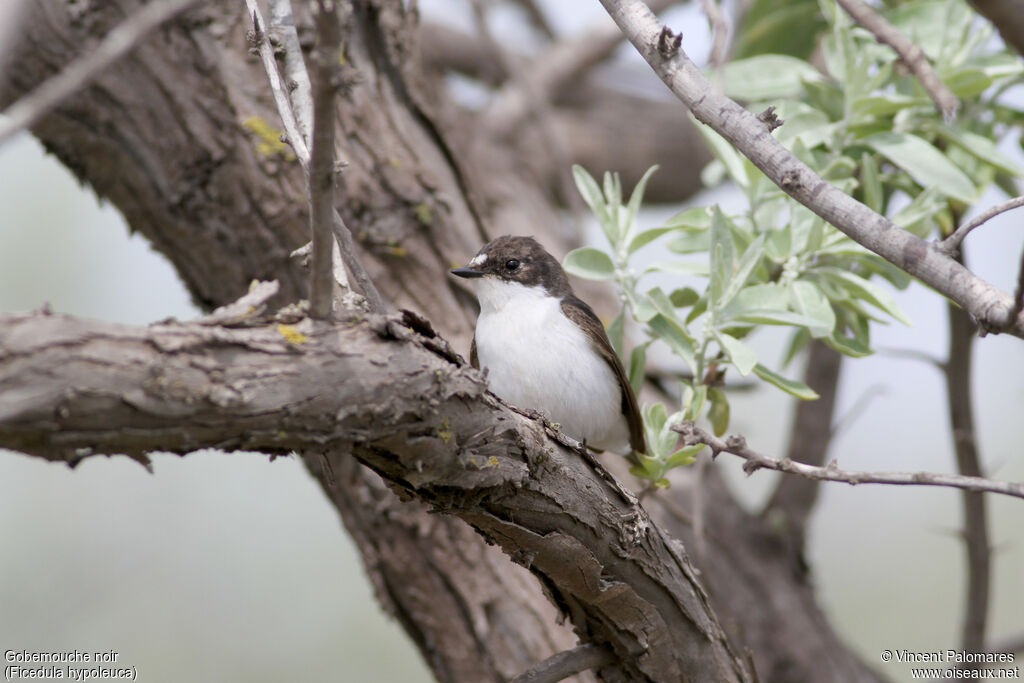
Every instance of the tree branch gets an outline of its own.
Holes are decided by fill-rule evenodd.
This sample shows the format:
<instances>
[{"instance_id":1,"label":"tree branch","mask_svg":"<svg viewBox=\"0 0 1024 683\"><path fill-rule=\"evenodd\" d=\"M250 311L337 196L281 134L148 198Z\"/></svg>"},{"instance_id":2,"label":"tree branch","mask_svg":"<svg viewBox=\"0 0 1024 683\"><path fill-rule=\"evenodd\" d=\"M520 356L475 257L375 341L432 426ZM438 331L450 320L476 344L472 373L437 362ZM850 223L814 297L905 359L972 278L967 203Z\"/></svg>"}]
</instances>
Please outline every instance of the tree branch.
<instances>
[{"instance_id":1,"label":"tree branch","mask_svg":"<svg viewBox=\"0 0 1024 683\"><path fill-rule=\"evenodd\" d=\"M837 0L838 4L859 24L872 33L878 41L891 47L917 78L945 118L949 119L954 116L960 104L958 99L939 77L928 60L924 52L869 6L861 0Z\"/></svg>"},{"instance_id":2,"label":"tree branch","mask_svg":"<svg viewBox=\"0 0 1024 683\"><path fill-rule=\"evenodd\" d=\"M338 58L341 38L337 6L332 0L318 0L312 6L315 19L317 41L311 57L312 67L313 128L311 157L308 179L311 209L312 254L310 311L313 317L321 320L330 317L333 307L334 283L332 269L332 242L336 177L335 160L335 98L338 88Z\"/></svg>"},{"instance_id":3,"label":"tree branch","mask_svg":"<svg viewBox=\"0 0 1024 683\"><path fill-rule=\"evenodd\" d=\"M961 244L970 232L996 216L1007 211L1024 206L1024 195L1010 199L992 207L957 228L953 233L936 243L937 249L950 256L954 256L958 253Z\"/></svg>"},{"instance_id":4,"label":"tree branch","mask_svg":"<svg viewBox=\"0 0 1024 683\"><path fill-rule=\"evenodd\" d=\"M294 21L290 0L269 0L270 20L268 31L273 42L279 46L282 53L283 73L288 89L288 95L299 132L307 141L312 138L313 120L312 106L313 102L311 81L305 65Z\"/></svg>"},{"instance_id":5,"label":"tree branch","mask_svg":"<svg viewBox=\"0 0 1024 683\"><path fill-rule=\"evenodd\" d=\"M587 643L554 655L512 679L509 683L556 683L575 674L611 663L615 661L614 655L606 650L591 643Z\"/></svg>"},{"instance_id":6,"label":"tree branch","mask_svg":"<svg viewBox=\"0 0 1024 683\"><path fill-rule=\"evenodd\" d=\"M166 0L162 2L151 2L124 21L109 33L91 53L74 61L61 72L4 110L5 121L0 121L0 145L19 131L32 126L66 99L89 85L112 64L129 53L150 33L166 22L195 4L198 0Z\"/></svg>"},{"instance_id":7,"label":"tree branch","mask_svg":"<svg viewBox=\"0 0 1024 683\"><path fill-rule=\"evenodd\" d=\"M947 361L943 364L952 437L958 472L962 475L981 478L983 474L979 456L972 407L972 345L976 330L969 315L952 303L948 303L949 350ZM964 618L960 646L966 651L979 652L984 650L986 642L986 627L989 604L991 572L991 556L986 499L979 493L964 491L962 495L963 517L962 537L966 547L967 563Z\"/></svg>"},{"instance_id":8,"label":"tree branch","mask_svg":"<svg viewBox=\"0 0 1024 683\"><path fill-rule=\"evenodd\" d=\"M813 466L784 459L773 458L750 449L742 436L733 435L724 440L718 438L687 421L672 428L681 434L685 445L705 444L711 448L714 456L724 451L742 458L747 461L742 468L748 475L762 468L795 474L812 479L842 482L852 485L865 484L914 485L949 487L968 491L998 493L1024 499L1024 483L998 481L980 477L926 472L883 472L847 471L839 469L834 460L826 467Z\"/></svg>"},{"instance_id":9,"label":"tree branch","mask_svg":"<svg viewBox=\"0 0 1024 683\"><path fill-rule=\"evenodd\" d=\"M842 360L841 355L820 341L811 341L804 381L819 394L818 401L798 401L790 433L786 459L814 466L824 464L833 435L834 410ZM803 551L807 524L821 488L816 480L797 477L783 477L779 481L762 513L776 528L780 521L784 529L783 536L798 554Z\"/></svg>"},{"instance_id":10,"label":"tree branch","mask_svg":"<svg viewBox=\"0 0 1024 683\"><path fill-rule=\"evenodd\" d=\"M681 38L659 24L656 18L640 0L601 0L602 4L641 54L669 87L690 109L694 116L724 137L785 192L859 243L956 302L975 316L985 330L1008 333L1024 338L1024 314L1014 311L1012 297L974 274L932 245L897 227L890 221L827 182L782 146L754 115L714 89L680 47Z\"/></svg>"},{"instance_id":11,"label":"tree branch","mask_svg":"<svg viewBox=\"0 0 1024 683\"><path fill-rule=\"evenodd\" d=\"M478 371L469 367L416 315L361 317L333 326L308 320L299 324L233 329L178 323L139 328L38 313L0 317L0 445L72 465L98 452L140 455L155 449L184 453L207 447L280 453L295 450L354 457L377 472L395 491L463 519L533 572L582 635L616 652L618 679L752 681L746 662L734 655L687 558L630 497L623 496L576 450L580 445L494 399Z\"/></svg>"}]
</instances>

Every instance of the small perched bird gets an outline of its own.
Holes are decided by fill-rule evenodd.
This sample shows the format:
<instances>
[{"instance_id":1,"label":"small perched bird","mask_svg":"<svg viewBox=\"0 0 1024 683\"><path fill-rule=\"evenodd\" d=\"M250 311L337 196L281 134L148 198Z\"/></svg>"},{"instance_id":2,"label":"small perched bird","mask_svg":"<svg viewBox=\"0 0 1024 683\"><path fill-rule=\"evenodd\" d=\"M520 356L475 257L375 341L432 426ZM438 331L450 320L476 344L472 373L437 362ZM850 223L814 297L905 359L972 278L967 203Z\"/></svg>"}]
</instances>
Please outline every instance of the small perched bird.
<instances>
[{"instance_id":1,"label":"small perched bird","mask_svg":"<svg viewBox=\"0 0 1024 683\"><path fill-rule=\"evenodd\" d=\"M484 246L466 266L450 271L457 276L474 280L480 309L471 351L471 364L485 371L491 392L521 408L537 410L559 426L562 432L594 448L629 455L646 452L643 425L637 402L623 367L594 311L575 295L561 265L534 238L521 236L500 236Z\"/></svg>"}]
</instances>

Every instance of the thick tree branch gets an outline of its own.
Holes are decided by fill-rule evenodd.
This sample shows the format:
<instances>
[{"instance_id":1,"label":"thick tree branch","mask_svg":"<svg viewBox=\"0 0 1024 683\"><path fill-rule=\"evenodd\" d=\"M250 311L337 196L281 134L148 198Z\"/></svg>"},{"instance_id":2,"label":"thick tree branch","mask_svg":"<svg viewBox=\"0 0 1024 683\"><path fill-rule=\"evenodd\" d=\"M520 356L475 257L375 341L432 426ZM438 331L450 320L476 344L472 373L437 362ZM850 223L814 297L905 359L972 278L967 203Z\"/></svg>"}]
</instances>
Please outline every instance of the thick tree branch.
<instances>
[{"instance_id":1,"label":"thick tree branch","mask_svg":"<svg viewBox=\"0 0 1024 683\"><path fill-rule=\"evenodd\" d=\"M710 447L715 455L722 452L730 453L746 460L743 469L748 475L762 468L799 475L810 479L843 482L851 485L872 484L937 486L961 489L965 491L998 493L1024 499L1024 483L998 481L980 477L927 472L885 472L847 471L839 469L834 461L825 467L813 466L784 459L773 458L749 448L742 436L730 436L722 440L688 422L672 428L681 434L686 445L704 444Z\"/></svg>"},{"instance_id":2,"label":"thick tree branch","mask_svg":"<svg viewBox=\"0 0 1024 683\"><path fill-rule=\"evenodd\" d=\"M359 318L335 327L307 320L300 325L229 329L190 324L164 324L137 328L38 313L0 317L0 446L72 464L98 452L142 455L154 449L183 453L206 447L279 453L295 450L353 456L380 474L396 491L463 519L533 572L586 639L611 648L618 657L612 677L630 680L753 680L746 663L733 653L687 558L631 498L622 495L574 449L579 445L508 407L487 393L482 375L462 362L425 322L411 315Z\"/></svg>"},{"instance_id":3,"label":"thick tree branch","mask_svg":"<svg viewBox=\"0 0 1024 683\"><path fill-rule=\"evenodd\" d=\"M1014 309L1012 297L974 274L932 245L903 230L823 179L781 145L755 116L727 97L716 91L680 47L681 38L662 26L640 0L601 0L602 4L641 54L669 87L687 106L698 120L708 125L724 137L785 192L859 243L958 303L972 314L987 331L1005 332L1024 338L1024 315Z\"/></svg>"},{"instance_id":4,"label":"thick tree branch","mask_svg":"<svg viewBox=\"0 0 1024 683\"><path fill-rule=\"evenodd\" d=\"M0 121L0 145L18 131L32 126L66 99L89 85L112 64L132 51L147 35L194 4L199 0L166 0L162 2L152 2L138 11L109 33L92 52L71 64L60 73L4 110L5 121Z\"/></svg>"},{"instance_id":5,"label":"thick tree branch","mask_svg":"<svg viewBox=\"0 0 1024 683\"><path fill-rule=\"evenodd\" d=\"M919 81L946 119L953 117L960 104L958 99L939 77L921 48L912 42L862 0L837 0L838 4L858 23L872 33L878 41L892 47Z\"/></svg>"}]
</instances>

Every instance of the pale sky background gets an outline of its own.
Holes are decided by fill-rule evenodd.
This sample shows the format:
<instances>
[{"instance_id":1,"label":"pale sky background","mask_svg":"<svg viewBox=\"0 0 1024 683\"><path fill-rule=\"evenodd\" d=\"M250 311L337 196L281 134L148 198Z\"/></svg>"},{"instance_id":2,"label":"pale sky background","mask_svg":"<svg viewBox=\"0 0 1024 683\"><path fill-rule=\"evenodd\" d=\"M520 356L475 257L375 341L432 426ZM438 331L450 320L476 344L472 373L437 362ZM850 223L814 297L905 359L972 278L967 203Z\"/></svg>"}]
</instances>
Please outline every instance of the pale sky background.
<instances>
[{"instance_id":1,"label":"pale sky background","mask_svg":"<svg viewBox=\"0 0 1024 683\"><path fill-rule=\"evenodd\" d=\"M358 557L335 512L296 459L204 452L185 457L154 455L154 476L124 458L89 458L74 471L36 459L0 451L0 650L116 650L119 665L138 666L140 681L429 681L430 675L399 627L378 608ZM900 665L879 663L882 649L935 650L958 647L963 587L963 548L957 537L960 514L959 492L939 489L826 484L810 530L809 557L822 604L835 625L869 663L894 680L905 680ZM198 314L170 266L138 236L130 236L118 211L101 204L25 134L0 148L0 312L32 310L48 302L56 311L134 324ZM941 377L924 363L881 355L844 364L837 415L858 414L835 440L832 453L846 469L952 471L954 467ZM994 478L1024 480L1021 409L1024 404L1024 342L992 335L975 344L975 412L984 464ZM1024 501L990 495L995 566L990 631L994 637L1024 632L1024 529L1021 524ZM877 327L873 339L877 348L917 349L943 358L946 341L943 301L920 285L895 295L915 325ZM968 237L969 266L996 285L1011 291L1024 240L1021 212L994 220ZM767 389L734 398L732 430L766 453L782 453L792 405L779 391ZM763 472L746 479L737 460L723 455L718 462L742 497L754 505L769 491L775 475ZM571 33L603 17L597 3L551 3L559 26ZM684 48L698 60L706 54L706 31L698 11L687 9L670 20L684 30ZM425 14L466 21L461 2L422 2ZM780 340L769 336L757 342L768 359L778 358ZM650 228L666 213L658 210L643 217ZM710 201L734 202L728 193L716 192ZM1002 199L994 193L983 198L982 208Z\"/></svg>"}]
</instances>

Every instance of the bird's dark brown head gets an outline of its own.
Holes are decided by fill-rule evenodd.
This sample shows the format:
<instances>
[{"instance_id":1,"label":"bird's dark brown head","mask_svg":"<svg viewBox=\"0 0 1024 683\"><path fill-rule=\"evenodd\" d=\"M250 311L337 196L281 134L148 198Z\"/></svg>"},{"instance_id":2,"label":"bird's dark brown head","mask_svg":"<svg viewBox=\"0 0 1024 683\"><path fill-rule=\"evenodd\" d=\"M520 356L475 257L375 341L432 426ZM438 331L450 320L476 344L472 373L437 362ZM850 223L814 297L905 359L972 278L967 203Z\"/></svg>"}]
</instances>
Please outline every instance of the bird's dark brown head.
<instances>
[{"instance_id":1,"label":"bird's dark brown head","mask_svg":"<svg viewBox=\"0 0 1024 683\"><path fill-rule=\"evenodd\" d=\"M506 235L497 238L485 245L465 267L452 270L452 274L465 278L489 277L518 283L528 287L542 286L548 294L559 298L572 294L572 290L565 273L558 261L550 254L532 237Z\"/></svg>"}]
</instances>

